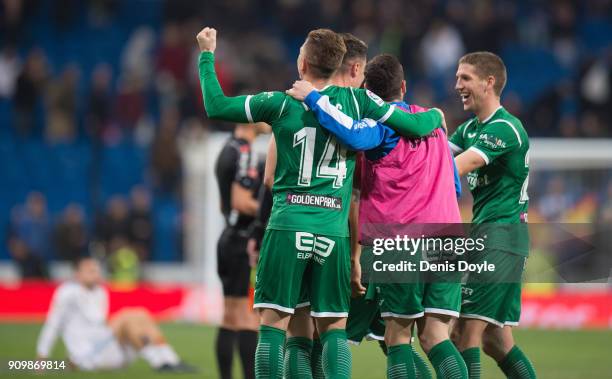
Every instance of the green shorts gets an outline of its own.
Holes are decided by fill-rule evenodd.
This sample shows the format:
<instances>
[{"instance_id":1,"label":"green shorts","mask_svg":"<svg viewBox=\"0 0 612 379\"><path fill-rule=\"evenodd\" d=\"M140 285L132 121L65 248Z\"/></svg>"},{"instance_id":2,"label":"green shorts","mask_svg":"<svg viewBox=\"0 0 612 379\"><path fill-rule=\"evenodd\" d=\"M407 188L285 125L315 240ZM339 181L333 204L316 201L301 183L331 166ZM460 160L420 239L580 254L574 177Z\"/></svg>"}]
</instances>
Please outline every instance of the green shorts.
<instances>
[{"instance_id":1,"label":"green shorts","mask_svg":"<svg viewBox=\"0 0 612 379\"><path fill-rule=\"evenodd\" d=\"M458 282L434 282L432 283L382 283L378 285L380 289L380 295L383 301L380 308L382 317L391 317L412 319L421 318L425 313L447 315L458 318L461 305L461 284Z\"/></svg>"},{"instance_id":2,"label":"green shorts","mask_svg":"<svg viewBox=\"0 0 612 379\"><path fill-rule=\"evenodd\" d=\"M385 325L384 321L380 315L379 300L376 294L376 287L373 285L368 286L366 283L366 295L355 298L351 298L350 307L346 328L347 338L351 343L359 344L364 338L372 340L384 341Z\"/></svg>"},{"instance_id":3,"label":"green shorts","mask_svg":"<svg viewBox=\"0 0 612 379\"><path fill-rule=\"evenodd\" d=\"M522 287L521 276L525 266L527 257L493 249L467 257L470 263L478 263L486 261L495 265L495 271L478 273L471 272L462 288L461 317L479 319L501 327L508 325L513 326L518 325L521 311L521 291Z\"/></svg>"},{"instance_id":4,"label":"green shorts","mask_svg":"<svg viewBox=\"0 0 612 379\"><path fill-rule=\"evenodd\" d=\"M254 308L269 308L292 314L296 307L308 305L305 299L309 299L312 317L347 317L350 303L350 239L346 237L315 235L311 233L279 230L267 230L264 236L256 276Z\"/></svg>"}]
</instances>

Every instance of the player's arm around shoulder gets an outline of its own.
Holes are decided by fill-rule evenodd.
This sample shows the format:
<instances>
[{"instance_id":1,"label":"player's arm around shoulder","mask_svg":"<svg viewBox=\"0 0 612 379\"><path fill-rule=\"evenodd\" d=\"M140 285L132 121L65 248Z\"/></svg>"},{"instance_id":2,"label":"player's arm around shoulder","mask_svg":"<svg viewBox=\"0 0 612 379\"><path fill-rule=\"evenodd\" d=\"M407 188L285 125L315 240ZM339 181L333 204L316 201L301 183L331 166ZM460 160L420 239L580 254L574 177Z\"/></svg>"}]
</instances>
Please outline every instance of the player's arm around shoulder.
<instances>
[{"instance_id":1,"label":"player's arm around shoulder","mask_svg":"<svg viewBox=\"0 0 612 379\"><path fill-rule=\"evenodd\" d=\"M370 119L356 120L349 116L332 104L329 97L325 95L321 95L310 83L303 81L297 81L287 93L292 96L297 100L302 100L306 105L314 114L318 121L322 126L336 137L338 141L349 149L357 151L371 149L380 145L383 141L385 137L385 126Z\"/></svg>"},{"instance_id":2,"label":"player's arm around shoulder","mask_svg":"<svg viewBox=\"0 0 612 379\"><path fill-rule=\"evenodd\" d=\"M423 137L428 135L435 129L439 127L446 129L444 114L440 109L434 108L424 112L414 113L408 113L399 109L394 105L385 103L381 98L369 90L363 89L356 89L354 92L356 100L359 103L362 110L362 117L369 118L386 125L397 131L401 135L407 137Z\"/></svg>"}]
</instances>

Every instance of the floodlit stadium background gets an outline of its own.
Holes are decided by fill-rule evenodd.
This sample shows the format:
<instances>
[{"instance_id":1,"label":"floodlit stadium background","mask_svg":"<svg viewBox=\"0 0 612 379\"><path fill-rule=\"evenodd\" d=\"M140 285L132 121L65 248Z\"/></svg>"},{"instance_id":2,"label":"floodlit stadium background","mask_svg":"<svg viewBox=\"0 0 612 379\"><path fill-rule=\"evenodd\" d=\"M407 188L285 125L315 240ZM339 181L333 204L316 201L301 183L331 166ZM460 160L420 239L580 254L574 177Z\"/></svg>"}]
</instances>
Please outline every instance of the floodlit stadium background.
<instances>
[{"instance_id":1,"label":"floodlit stadium background","mask_svg":"<svg viewBox=\"0 0 612 379\"><path fill-rule=\"evenodd\" d=\"M611 352L612 296L609 281L612 210L612 74L612 2L608 0L567 1L303 0L220 1L154 0L14 0L0 3L0 362L13 358L33 358L36 334L56 284L70 276L69 260L86 251L105 260L111 293L111 312L128 305L144 305L164 322L189 321L197 325L167 324L168 333L195 364L204 367L206 377L214 377L211 329L199 324L219 322L221 315L220 285L216 275L216 240L223 226L215 180L211 168L231 125L205 119L197 72L195 34L206 24L220 31L217 58L219 78L228 95L287 89L296 78L295 56L308 30L319 27L351 32L369 43L369 58L381 52L396 54L404 65L408 83L407 102L443 108L451 131L467 117L453 88L457 59L467 51L489 50L502 55L510 76L501 103L522 120L532 140L529 219L533 223L581 224L580 237L603 248L571 267L580 273L601 272L599 284L528 284L524 296L522 325L552 331L527 329L518 334L551 371L543 370L543 378L572 378L590 368L597 370L597 352L566 363L566 368L554 369L565 353L555 350L572 341L573 346ZM536 247L531 251L530 270L574 259L571 243L557 251ZM359 365L381 368L370 375L382 375L384 364L375 348L357 347L355 375L366 375ZM466 190L461 202L465 222L469 220L471 199ZM567 329L608 330L568 335ZM265 137L256 144L263 153ZM605 377L594 370L589 377ZM370 354L378 363L369 364Z\"/></svg>"}]
</instances>

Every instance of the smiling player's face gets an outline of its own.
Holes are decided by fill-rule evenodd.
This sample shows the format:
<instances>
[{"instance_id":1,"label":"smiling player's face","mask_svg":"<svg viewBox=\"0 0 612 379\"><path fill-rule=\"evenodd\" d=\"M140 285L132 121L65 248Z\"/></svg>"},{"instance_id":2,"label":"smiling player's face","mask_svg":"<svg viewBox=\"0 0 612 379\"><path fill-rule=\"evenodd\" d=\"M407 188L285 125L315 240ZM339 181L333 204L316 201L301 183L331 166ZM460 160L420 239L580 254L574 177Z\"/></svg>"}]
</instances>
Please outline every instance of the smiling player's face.
<instances>
[{"instance_id":1,"label":"smiling player's face","mask_svg":"<svg viewBox=\"0 0 612 379\"><path fill-rule=\"evenodd\" d=\"M486 94L487 84L487 80L479 77L474 66L466 63L461 63L458 67L456 75L456 84L455 88L459 95L463 104L464 111L469 111L477 113L481 103Z\"/></svg>"}]
</instances>

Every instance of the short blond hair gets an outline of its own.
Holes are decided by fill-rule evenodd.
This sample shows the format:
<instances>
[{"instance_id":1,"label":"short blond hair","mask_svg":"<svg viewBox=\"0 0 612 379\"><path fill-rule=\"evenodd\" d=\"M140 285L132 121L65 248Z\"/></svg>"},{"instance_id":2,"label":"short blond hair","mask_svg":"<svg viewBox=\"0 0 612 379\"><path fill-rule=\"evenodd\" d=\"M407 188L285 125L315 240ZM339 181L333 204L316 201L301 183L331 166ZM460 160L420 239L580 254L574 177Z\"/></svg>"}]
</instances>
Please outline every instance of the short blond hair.
<instances>
[{"instance_id":1,"label":"short blond hair","mask_svg":"<svg viewBox=\"0 0 612 379\"><path fill-rule=\"evenodd\" d=\"M460 58L459 64L469 64L475 67L476 72L480 78L485 78L492 75L495 79L495 83L493 88L496 95L500 96L507 82L507 74L506 67L502 59L494 53L484 51L482 52L477 52L469 53Z\"/></svg>"},{"instance_id":2,"label":"short blond hair","mask_svg":"<svg viewBox=\"0 0 612 379\"><path fill-rule=\"evenodd\" d=\"M347 50L342 37L335 32L329 29L317 29L309 32L304 46L305 54L305 59L311 69L314 76L326 79L330 78L341 65Z\"/></svg>"}]
</instances>

